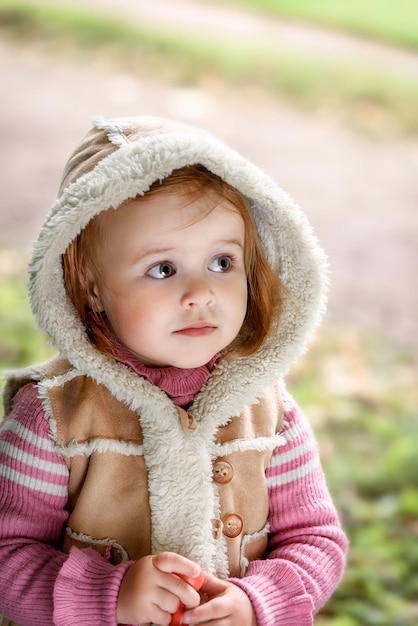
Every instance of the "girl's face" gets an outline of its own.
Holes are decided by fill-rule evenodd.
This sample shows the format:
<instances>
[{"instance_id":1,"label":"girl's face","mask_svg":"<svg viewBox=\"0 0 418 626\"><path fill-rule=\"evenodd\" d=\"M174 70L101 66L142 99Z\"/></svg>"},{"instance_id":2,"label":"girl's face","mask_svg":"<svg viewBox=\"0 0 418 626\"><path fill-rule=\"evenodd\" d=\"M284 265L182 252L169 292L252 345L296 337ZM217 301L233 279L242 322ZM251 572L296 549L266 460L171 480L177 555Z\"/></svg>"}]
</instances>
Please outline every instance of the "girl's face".
<instances>
[{"instance_id":1,"label":"girl's face","mask_svg":"<svg viewBox=\"0 0 418 626\"><path fill-rule=\"evenodd\" d=\"M207 363L213 356L231 343L238 333L244 320L247 304L247 282L244 264L244 222L230 202L209 192L204 193L196 200L192 201L180 194L164 192L128 202L116 210L110 210L101 216L101 236L98 247L98 275L91 274L94 311L104 311L117 337L127 347L145 364L156 366L197 367Z\"/></svg>"}]
</instances>

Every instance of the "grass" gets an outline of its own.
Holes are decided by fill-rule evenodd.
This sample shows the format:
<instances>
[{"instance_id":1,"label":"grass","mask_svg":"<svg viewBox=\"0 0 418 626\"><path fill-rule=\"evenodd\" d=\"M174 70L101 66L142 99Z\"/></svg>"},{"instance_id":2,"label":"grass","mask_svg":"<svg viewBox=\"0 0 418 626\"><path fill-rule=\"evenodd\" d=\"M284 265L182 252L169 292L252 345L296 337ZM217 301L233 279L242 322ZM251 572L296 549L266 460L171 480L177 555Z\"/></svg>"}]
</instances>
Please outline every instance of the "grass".
<instances>
[{"instance_id":1,"label":"grass","mask_svg":"<svg viewBox=\"0 0 418 626\"><path fill-rule=\"evenodd\" d=\"M52 355L53 349L49 345L45 335L36 330L35 322L30 307L25 284L26 278L23 267L27 258L27 254L15 251L4 251L0 252L0 371L12 369L43 360Z\"/></svg>"},{"instance_id":2,"label":"grass","mask_svg":"<svg viewBox=\"0 0 418 626\"><path fill-rule=\"evenodd\" d=\"M329 333L322 337L293 373L290 387L294 395L312 418L321 447L323 463L331 490L350 540L350 547L347 572L340 586L315 623L320 626L412 626L418 622L418 579L416 575L418 568L418 459L415 451L418 438L418 389L416 385L416 365L411 356L387 345L379 337Z\"/></svg>"},{"instance_id":3,"label":"grass","mask_svg":"<svg viewBox=\"0 0 418 626\"><path fill-rule=\"evenodd\" d=\"M244 9L251 9L271 16L304 22L338 30L366 38L409 49L418 50L418 3L414 0L398 0L394 2L387 0L353 0L349 2L329 0L226 0L211 0L223 5L227 4L236 5Z\"/></svg>"},{"instance_id":4,"label":"grass","mask_svg":"<svg viewBox=\"0 0 418 626\"><path fill-rule=\"evenodd\" d=\"M292 371L288 384L292 393L311 419L319 441L323 462L330 488L350 540L348 567L342 583L315 621L316 626L414 626L418 621L416 599L418 595L418 459L416 453L418 434L416 367L411 355L385 343L380 337L354 333L342 333L326 329L308 353ZM36 330L25 292L24 254L4 251L0 256L0 369L16 367L47 358L52 352L45 337Z\"/></svg>"},{"instance_id":5,"label":"grass","mask_svg":"<svg viewBox=\"0 0 418 626\"><path fill-rule=\"evenodd\" d=\"M401 76L386 68L355 64L345 61L292 53L280 48L273 50L262 42L249 44L233 42L223 38L212 39L199 33L188 35L143 27L80 9L24 2L20 0L4 0L0 5L0 32L10 40L35 47L55 58L61 54L70 54L81 60L103 60L127 71L187 86L196 85L207 76L216 76L229 87L259 89L305 110L333 116L343 123L379 138L418 134L418 80Z\"/></svg>"}]
</instances>

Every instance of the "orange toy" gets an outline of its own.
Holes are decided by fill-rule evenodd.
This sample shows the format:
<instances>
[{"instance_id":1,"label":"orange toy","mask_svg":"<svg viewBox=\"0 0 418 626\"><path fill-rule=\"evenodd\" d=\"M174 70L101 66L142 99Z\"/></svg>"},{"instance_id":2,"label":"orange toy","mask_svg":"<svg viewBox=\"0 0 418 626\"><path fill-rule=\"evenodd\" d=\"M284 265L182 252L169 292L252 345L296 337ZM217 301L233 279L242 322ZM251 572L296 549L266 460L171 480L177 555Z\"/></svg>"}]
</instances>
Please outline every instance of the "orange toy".
<instances>
[{"instance_id":1,"label":"orange toy","mask_svg":"<svg viewBox=\"0 0 418 626\"><path fill-rule=\"evenodd\" d=\"M197 577L190 577L180 574L176 574L190 585L197 591L199 591L203 584L204 580L204 574L202 569L200 573ZM181 626L182 622L182 618L184 610L184 606L181 602L178 608L172 616L170 626Z\"/></svg>"}]
</instances>

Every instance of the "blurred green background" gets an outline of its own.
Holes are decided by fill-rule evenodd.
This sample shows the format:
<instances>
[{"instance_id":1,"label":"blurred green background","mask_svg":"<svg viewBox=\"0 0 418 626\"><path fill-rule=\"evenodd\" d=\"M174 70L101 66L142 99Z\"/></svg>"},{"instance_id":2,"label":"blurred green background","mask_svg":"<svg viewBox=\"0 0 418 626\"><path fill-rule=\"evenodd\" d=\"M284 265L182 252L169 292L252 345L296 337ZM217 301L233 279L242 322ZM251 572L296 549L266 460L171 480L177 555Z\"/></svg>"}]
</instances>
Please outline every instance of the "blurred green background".
<instances>
[{"instance_id":1,"label":"blurred green background","mask_svg":"<svg viewBox=\"0 0 418 626\"><path fill-rule=\"evenodd\" d=\"M158 79L161 84L201 89L208 85L221 99L228 90L253 97L253 106L283 107L320 124L337 125L377 151L404 147L405 153L417 156L418 118L418 75L416 68L418 45L418 1L371 0L344 2L325 0L246 0L180 3L177 10L219 11L219 21L242 17L242 36L236 27L229 36L215 36L213 28L169 28L158 12L144 19L130 19L129 3L95 2L25 2L0 0L0 53L11 59L10 51L53 59L56 67L99 67L100 76L120 70L145 82ZM292 392L307 412L317 433L328 480L351 544L345 579L315 622L324 626L413 626L418 623L418 403L417 370L418 338L385 332L385 324L347 322L342 313L350 302L340 302L341 321L336 313L327 319L310 351L292 370L288 381ZM54 352L43 335L36 330L27 299L25 266L29 257L31 232L21 238L7 233L7 213L13 212L6 201L0 211L4 216L0 258L0 367L8 369L43 359ZM364 43L405 59L405 71L399 71L399 64L366 62L364 54L352 54L350 45ZM246 37L248 20L266 27L258 37ZM9 145L20 143L18 121L10 124ZM332 36L348 44L346 54L335 54ZM417 210L418 186L408 191ZM289 32L301 37L296 45L288 45ZM78 94L66 93L69 111ZM274 31L274 39L265 35L274 25L288 29ZM416 212L412 214L410 236L415 236ZM338 264L338 249L332 249L331 260ZM307 36L318 38L309 46L305 46ZM48 84L38 86L48 95ZM50 110L48 116L60 116L58 111ZM388 327L397 321L388 316ZM416 320L417 308L409 312ZM328 183L319 179L318 188ZM379 220L378 206L373 219ZM397 285L386 285L389 292ZM418 287L410 283L411 293ZM71 146L79 139L71 137Z\"/></svg>"}]
</instances>

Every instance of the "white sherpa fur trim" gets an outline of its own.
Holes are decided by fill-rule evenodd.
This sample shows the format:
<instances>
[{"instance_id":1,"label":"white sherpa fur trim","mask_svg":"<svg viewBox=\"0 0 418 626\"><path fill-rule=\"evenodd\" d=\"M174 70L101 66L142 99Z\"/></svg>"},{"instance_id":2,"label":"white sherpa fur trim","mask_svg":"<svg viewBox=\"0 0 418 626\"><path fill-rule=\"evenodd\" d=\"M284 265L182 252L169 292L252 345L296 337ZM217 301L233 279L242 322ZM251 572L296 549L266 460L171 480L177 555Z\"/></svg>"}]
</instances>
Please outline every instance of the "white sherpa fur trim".
<instances>
[{"instance_id":1,"label":"white sherpa fur trim","mask_svg":"<svg viewBox=\"0 0 418 626\"><path fill-rule=\"evenodd\" d=\"M108 538L100 540L99 539L95 539L87 535L82 533L78 533L74 531L69 527L66 528L66 533L68 537L75 540L89 545L106 546L106 547L111 546L118 552L122 562L129 560L129 556L125 549L117 542L113 539Z\"/></svg>"},{"instance_id":2,"label":"white sherpa fur trim","mask_svg":"<svg viewBox=\"0 0 418 626\"><path fill-rule=\"evenodd\" d=\"M216 444L217 456L222 457L237 452L273 450L286 444L286 438L279 434L273 437L259 437L255 439L245 439L235 440L221 444Z\"/></svg>"},{"instance_id":3,"label":"white sherpa fur trim","mask_svg":"<svg viewBox=\"0 0 418 626\"><path fill-rule=\"evenodd\" d=\"M65 374L53 377L49 379L47 378L42 381L42 384L45 388L50 389L55 387L64 386L64 384L80 376L80 372L79 372L74 368L68 370Z\"/></svg>"},{"instance_id":4,"label":"white sherpa fur trim","mask_svg":"<svg viewBox=\"0 0 418 626\"><path fill-rule=\"evenodd\" d=\"M50 402L50 398L47 389L43 383L39 383L37 386L38 391L38 395L42 403L43 408L45 417L49 423L50 433L52 437L54 442L57 442L57 425Z\"/></svg>"},{"instance_id":5,"label":"white sherpa fur trim","mask_svg":"<svg viewBox=\"0 0 418 626\"><path fill-rule=\"evenodd\" d=\"M30 291L32 306L41 328L49 334L61 353L81 374L85 374L107 387L113 395L139 414L144 436L143 453L148 470L153 533L152 541L153 551L169 549L186 554L211 571L223 571L225 566L225 552L202 520L211 520L219 505L212 485L212 462L218 453L213 444L218 428L240 413L243 407L257 402L266 387L273 385L287 371L290 364L304 351L306 343L322 314L325 304L326 262L305 217L292 199L255 166L207 133L194 129L182 129L181 125L164 128L164 120L155 120L156 132L148 132L153 122L147 119L147 133L130 142L121 120L98 120L95 127L104 129L110 141L119 147L97 163L93 169L65 188L53 207L36 245L30 268ZM277 332L271 336L257 353L249 358L231 362L219 361L208 382L195 399L190 410L199 424L196 430L188 434L183 433L176 409L163 392L138 376L127 367L97 352L90 343L78 316L66 294L62 277L61 256L69 244L95 215L109 208L115 208L128 199L144 194L153 182L164 178L175 169L198 162L241 191L249 200L259 234L269 262L280 275L285 287L282 319Z\"/></svg>"},{"instance_id":6,"label":"white sherpa fur trim","mask_svg":"<svg viewBox=\"0 0 418 626\"><path fill-rule=\"evenodd\" d=\"M127 456L143 456L143 446L129 442L115 440L111 440L96 438L98 439L93 439L86 443L78 443L76 440L65 445L63 444L56 445L54 448L57 453L66 458L71 458L77 456L85 456L87 457L96 452L99 453L112 452Z\"/></svg>"},{"instance_id":7,"label":"white sherpa fur trim","mask_svg":"<svg viewBox=\"0 0 418 626\"><path fill-rule=\"evenodd\" d=\"M245 547L260 538L266 536L269 532L270 528L268 522L265 527L260 531L256 533L249 535L244 535L241 545L241 549L240 572L240 578L244 577L249 564L248 560L245 556Z\"/></svg>"},{"instance_id":8,"label":"white sherpa fur trim","mask_svg":"<svg viewBox=\"0 0 418 626\"><path fill-rule=\"evenodd\" d=\"M129 143L123 132L121 128L116 124L109 121L102 117L99 116L93 119L93 124L97 129L101 129L105 131L109 140L115 145L120 147Z\"/></svg>"}]
</instances>

